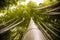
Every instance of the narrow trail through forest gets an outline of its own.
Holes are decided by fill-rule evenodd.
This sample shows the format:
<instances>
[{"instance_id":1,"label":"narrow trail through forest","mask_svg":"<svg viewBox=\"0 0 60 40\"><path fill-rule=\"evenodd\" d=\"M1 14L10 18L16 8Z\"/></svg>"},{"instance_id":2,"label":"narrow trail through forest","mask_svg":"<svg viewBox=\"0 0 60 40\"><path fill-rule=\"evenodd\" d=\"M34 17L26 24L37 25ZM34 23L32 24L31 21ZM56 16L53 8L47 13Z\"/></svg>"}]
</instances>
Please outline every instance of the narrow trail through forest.
<instances>
[{"instance_id":1,"label":"narrow trail through forest","mask_svg":"<svg viewBox=\"0 0 60 40\"><path fill-rule=\"evenodd\" d=\"M38 29L36 24L34 23L33 19L31 19L28 27L27 31L23 37L22 40L47 40L40 30Z\"/></svg>"}]
</instances>

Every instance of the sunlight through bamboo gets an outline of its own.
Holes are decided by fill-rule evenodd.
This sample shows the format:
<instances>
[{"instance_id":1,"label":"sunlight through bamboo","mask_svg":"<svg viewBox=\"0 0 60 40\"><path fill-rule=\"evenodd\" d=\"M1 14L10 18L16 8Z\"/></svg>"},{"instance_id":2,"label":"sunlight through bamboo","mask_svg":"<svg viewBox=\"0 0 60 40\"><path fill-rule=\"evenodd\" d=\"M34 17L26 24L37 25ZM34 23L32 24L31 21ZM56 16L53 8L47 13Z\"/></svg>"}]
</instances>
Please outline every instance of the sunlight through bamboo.
<instances>
[{"instance_id":1,"label":"sunlight through bamboo","mask_svg":"<svg viewBox=\"0 0 60 40\"><path fill-rule=\"evenodd\" d=\"M59 32L60 32L60 30L59 30L51 25L52 24L48 24L48 26Z\"/></svg>"},{"instance_id":2,"label":"sunlight through bamboo","mask_svg":"<svg viewBox=\"0 0 60 40\"><path fill-rule=\"evenodd\" d=\"M60 36L58 35L50 29L41 21L40 21L45 27L45 28L55 35L56 37L60 38Z\"/></svg>"},{"instance_id":3,"label":"sunlight through bamboo","mask_svg":"<svg viewBox=\"0 0 60 40\"><path fill-rule=\"evenodd\" d=\"M45 37L46 38L48 39L46 40L54 40L52 38L46 31L37 20L37 23L40 27L40 31L41 29L43 33Z\"/></svg>"},{"instance_id":4,"label":"sunlight through bamboo","mask_svg":"<svg viewBox=\"0 0 60 40\"><path fill-rule=\"evenodd\" d=\"M0 30L0 34L3 33L14 27L17 25L23 22L25 20L25 18L22 19L22 21L18 22L17 21L20 20L18 19L14 22L8 26ZM17 23L16 22L17 22ZM15 24L16 23L16 24Z\"/></svg>"},{"instance_id":5,"label":"sunlight through bamboo","mask_svg":"<svg viewBox=\"0 0 60 40\"><path fill-rule=\"evenodd\" d=\"M1 23L0 26L5 25L10 22L16 19L18 17L14 17L16 18L13 18L10 20L4 23Z\"/></svg>"}]
</instances>

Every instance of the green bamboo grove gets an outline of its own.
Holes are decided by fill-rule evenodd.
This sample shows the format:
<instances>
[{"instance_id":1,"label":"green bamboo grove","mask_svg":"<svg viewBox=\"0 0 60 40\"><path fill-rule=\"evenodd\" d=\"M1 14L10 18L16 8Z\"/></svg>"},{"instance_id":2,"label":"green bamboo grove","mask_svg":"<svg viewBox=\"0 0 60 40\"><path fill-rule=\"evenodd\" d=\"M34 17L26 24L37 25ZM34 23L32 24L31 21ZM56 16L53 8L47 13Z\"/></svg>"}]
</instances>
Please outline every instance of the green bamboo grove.
<instances>
[{"instance_id":1,"label":"green bamboo grove","mask_svg":"<svg viewBox=\"0 0 60 40\"><path fill-rule=\"evenodd\" d=\"M58 0L44 0L44 3L39 4L39 6L34 2L31 0L26 4L22 5L21 2L25 2L27 0L0 0L0 15L1 13L0 18L0 40L21 40L28 27L31 17L32 18L38 27L42 32L42 33L47 35L47 37L51 40L60 40L60 1ZM18 2L20 2L20 3L18 6ZM11 7L16 6L13 8ZM49 2L46 2L47 1Z\"/></svg>"}]
</instances>

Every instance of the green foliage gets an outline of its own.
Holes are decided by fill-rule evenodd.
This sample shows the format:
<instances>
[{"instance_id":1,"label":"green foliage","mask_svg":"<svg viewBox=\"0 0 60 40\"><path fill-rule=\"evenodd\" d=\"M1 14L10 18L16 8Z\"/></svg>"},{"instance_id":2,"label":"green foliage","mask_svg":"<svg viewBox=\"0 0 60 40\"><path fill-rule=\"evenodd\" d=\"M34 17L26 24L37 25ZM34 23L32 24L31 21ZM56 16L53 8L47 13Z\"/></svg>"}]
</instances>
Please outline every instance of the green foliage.
<instances>
[{"instance_id":1,"label":"green foliage","mask_svg":"<svg viewBox=\"0 0 60 40\"><path fill-rule=\"evenodd\" d=\"M17 4L17 1L19 0L0 0L0 9L4 9L2 8L9 6L10 5Z\"/></svg>"},{"instance_id":2,"label":"green foliage","mask_svg":"<svg viewBox=\"0 0 60 40\"><path fill-rule=\"evenodd\" d=\"M1 34L0 34L1 36L0 36L0 40L21 40L22 37L24 33L27 30L31 18L31 16L35 22L38 25L38 22L39 22L39 24L41 24L43 28L45 29L46 32L47 32L48 34L51 35L52 38L53 38L53 40L57 39L56 40L59 40L60 39L49 30L46 27L47 27L52 30L53 32L56 33L58 36L60 32L56 30L57 29L60 30L60 27L59 27L60 25L59 25L60 24L60 15L48 15L48 13L45 14L40 14L46 12L48 10L52 9L53 8L43 9L43 10L35 10L36 8L41 8L45 6L48 6L48 5L52 4L58 1L57 0L54 1L53 0L47 0L48 2L45 1L44 3L38 6L37 5L35 2L30 1L28 4L24 5L21 4L20 5L15 5L17 3L18 0L2 0L0 1L1 4L0 4L1 6L0 7L2 7L3 8L4 6L8 6L8 7L6 7L7 9L5 9L0 11L1 13L5 13L5 15L0 17L0 30L8 26L11 25L10 27L12 26L11 24L14 23L13 25L15 25L17 23L20 22L23 18L26 19L23 22L18 25L12 28ZM9 9L10 5L12 6L12 5L15 5L17 7L13 9ZM40 25L39 25L39 28L41 28ZM21 1L25 1L25 0L21 0ZM56 29L54 29L55 27ZM51 27L51 26L53 26ZM16 22L15 21L16 21ZM15 23L14 23L15 22ZM53 27L53 28L52 28Z\"/></svg>"}]
</instances>

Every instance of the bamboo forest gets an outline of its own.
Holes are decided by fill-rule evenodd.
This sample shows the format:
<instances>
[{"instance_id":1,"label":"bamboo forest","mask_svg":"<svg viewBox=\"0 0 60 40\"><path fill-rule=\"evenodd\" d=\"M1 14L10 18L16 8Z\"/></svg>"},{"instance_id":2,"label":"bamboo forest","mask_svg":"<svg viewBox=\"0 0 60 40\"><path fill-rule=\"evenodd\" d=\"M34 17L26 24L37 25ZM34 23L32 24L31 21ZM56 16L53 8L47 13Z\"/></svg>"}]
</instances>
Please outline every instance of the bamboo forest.
<instances>
[{"instance_id":1,"label":"bamboo forest","mask_svg":"<svg viewBox=\"0 0 60 40\"><path fill-rule=\"evenodd\" d=\"M0 40L60 40L60 0L0 0Z\"/></svg>"}]
</instances>

